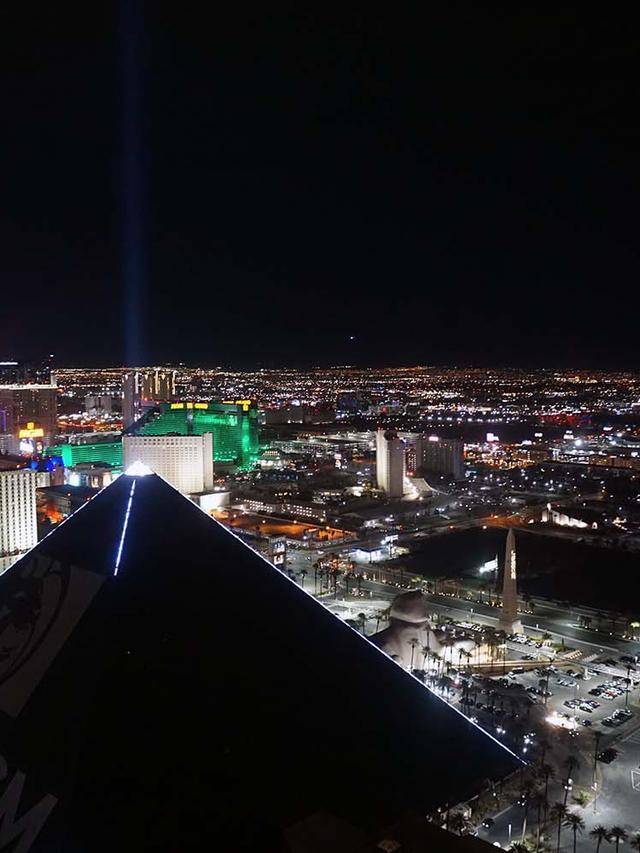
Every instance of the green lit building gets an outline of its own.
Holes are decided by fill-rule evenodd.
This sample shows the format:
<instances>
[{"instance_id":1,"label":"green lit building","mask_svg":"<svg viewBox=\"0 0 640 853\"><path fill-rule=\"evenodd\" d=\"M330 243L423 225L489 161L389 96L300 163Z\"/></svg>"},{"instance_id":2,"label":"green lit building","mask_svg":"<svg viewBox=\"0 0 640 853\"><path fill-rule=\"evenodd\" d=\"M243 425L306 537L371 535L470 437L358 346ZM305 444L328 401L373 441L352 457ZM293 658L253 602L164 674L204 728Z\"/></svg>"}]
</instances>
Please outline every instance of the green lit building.
<instances>
[{"instance_id":1,"label":"green lit building","mask_svg":"<svg viewBox=\"0 0 640 853\"><path fill-rule=\"evenodd\" d=\"M65 444L46 447L46 455L53 457L60 457L65 467L72 467L78 464L87 463L96 464L101 463L110 465L115 468L122 468L122 444L120 440L116 442L99 442L88 444Z\"/></svg>"},{"instance_id":2,"label":"green lit building","mask_svg":"<svg viewBox=\"0 0 640 853\"><path fill-rule=\"evenodd\" d=\"M217 402L180 402L163 404L150 411L128 429L127 433L139 435L201 435L205 433L213 433L214 462L221 464L232 464L243 470L248 470L253 466L259 454L258 419L258 412L256 404L248 400Z\"/></svg>"}]
</instances>

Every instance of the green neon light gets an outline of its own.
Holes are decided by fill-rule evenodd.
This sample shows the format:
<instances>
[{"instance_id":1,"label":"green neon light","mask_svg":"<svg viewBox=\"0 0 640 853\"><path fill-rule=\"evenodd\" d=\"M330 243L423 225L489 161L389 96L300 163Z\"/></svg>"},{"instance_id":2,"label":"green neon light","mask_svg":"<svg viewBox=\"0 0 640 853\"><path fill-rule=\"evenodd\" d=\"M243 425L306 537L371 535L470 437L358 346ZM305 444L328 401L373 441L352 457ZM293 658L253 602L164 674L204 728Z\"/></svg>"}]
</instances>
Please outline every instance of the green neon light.
<instances>
[{"instance_id":1,"label":"green neon light","mask_svg":"<svg viewBox=\"0 0 640 853\"><path fill-rule=\"evenodd\" d=\"M165 435L169 434L186 435L200 435L210 431L213 435L213 461L236 464L241 470L248 470L253 466L260 452L258 431L257 410L255 405L244 411L242 406L234 404L222 404L210 403L207 410L185 409L172 411L169 406L163 406L160 413L143 424L137 431L140 435Z\"/></svg>"}]
</instances>

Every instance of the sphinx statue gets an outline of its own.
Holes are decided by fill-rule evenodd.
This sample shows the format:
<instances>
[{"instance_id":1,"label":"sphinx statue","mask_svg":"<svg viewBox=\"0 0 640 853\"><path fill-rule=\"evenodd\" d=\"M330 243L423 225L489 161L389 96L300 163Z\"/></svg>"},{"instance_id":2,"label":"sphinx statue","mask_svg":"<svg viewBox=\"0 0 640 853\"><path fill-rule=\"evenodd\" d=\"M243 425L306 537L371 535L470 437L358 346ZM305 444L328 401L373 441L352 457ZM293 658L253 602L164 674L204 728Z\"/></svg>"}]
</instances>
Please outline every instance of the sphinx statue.
<instances>
[{"instance_id":1,"label":"sphinx statue","mask_svg":"<svg viewBox=\"0 0 640 853\"><path fill-rule=\"evenodd\" d=\"M401 593L395 598L391 606L388 627L369 637L371 641L406 669L422 669L426 658L427 650L432 657L451 659L453 663L457 663L459 650L472 651L476 644L471 640L457 640L453 647L444 645L445 632L434 630L429 621L426 598L420 590Z\"/></svg>"}]
</instances>

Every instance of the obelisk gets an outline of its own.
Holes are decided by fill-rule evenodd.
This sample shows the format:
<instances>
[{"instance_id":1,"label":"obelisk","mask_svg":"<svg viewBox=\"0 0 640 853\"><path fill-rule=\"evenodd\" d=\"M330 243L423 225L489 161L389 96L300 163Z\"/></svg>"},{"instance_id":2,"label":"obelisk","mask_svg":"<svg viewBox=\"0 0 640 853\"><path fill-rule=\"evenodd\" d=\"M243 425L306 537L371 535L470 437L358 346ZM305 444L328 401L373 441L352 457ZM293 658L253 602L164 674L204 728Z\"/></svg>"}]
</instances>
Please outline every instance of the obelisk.
<instances>
[{"instance_id":1,"label":"obelisk","mask_svg":"<svg viewBox=\"0 0 640 853\"><path fill-rule=\"evenodd\" d=\"M513 529L509 529L506 542L504 569L503 578L502 611L498 626L508 634L516 634L523 633L523 627L518 617L517 598L517 580L516 559L515 538Z\"/></svg>"}]
</instances>

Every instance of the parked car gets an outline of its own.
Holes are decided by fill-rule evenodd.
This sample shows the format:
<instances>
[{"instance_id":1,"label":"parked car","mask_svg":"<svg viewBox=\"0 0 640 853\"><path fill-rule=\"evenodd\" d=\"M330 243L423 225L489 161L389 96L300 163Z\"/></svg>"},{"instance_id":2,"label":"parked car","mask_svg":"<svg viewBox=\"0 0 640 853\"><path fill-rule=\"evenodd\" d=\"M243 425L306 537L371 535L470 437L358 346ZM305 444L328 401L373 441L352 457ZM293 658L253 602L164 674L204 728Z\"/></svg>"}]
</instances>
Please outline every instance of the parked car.
<instances>
[{"instance_id":1,"label":"parked car","mask_svg":"<svg viewBox=\"0 0 640 853\"><path fill-rule=\"evenodd\" d=\"M604 763L608 764L614 761L618 757L618 752L612 748L608 748L598 754L598 760Z\"/></svg>"}]
</instances>

